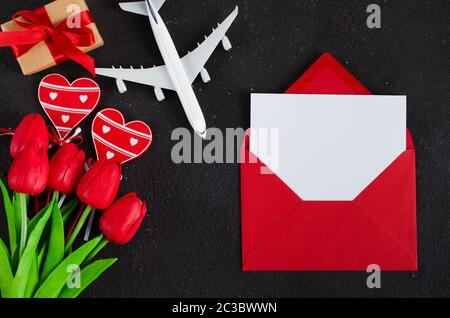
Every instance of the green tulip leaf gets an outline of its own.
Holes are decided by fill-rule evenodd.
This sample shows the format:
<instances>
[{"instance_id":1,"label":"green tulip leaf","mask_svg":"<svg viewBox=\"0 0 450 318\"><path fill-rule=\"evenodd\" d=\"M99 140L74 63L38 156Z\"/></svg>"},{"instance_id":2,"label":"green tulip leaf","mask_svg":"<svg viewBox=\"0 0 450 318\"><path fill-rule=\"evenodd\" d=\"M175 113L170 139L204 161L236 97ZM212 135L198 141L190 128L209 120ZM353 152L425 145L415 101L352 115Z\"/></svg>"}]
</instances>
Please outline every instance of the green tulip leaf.
<instances>
[{"instance_id":1,"label":"green tulip leaf","mask_svg":"<svg viewBox=\"0 0 450 318\"><path fill-rule=\"evenodd\" d=\"M48 203L47 205L42 208L38 213L34 215L28 224L28 228L27 229L28 233L31 233L36 225L42 217L42 216L46 211L49 205Z\"/></svg>"},{"instance_id":2,"label":"green tulip leaf","mask_svg":"<svg viewBox=\"0 0 450 318\"><path fill-rule=\"evenodd\" d=\"M81 283L79 287L75 288L69 288L66 284L59 295L59 298L76 298L100 276L104 272L116 262L117 258L112 259L108 259L100 260L96 261L84 268L80 272L80 277Z\"/></svg>"},{"instance_id":3,"label":"green tulip leaf","mask_svg":"<svg viewBox=\"0 0 450 318\"><path fill-rule=\"evenodd\" d=\"M6 185L3 175L0 175L0 186L3 198L4 205L6 214L9 237L10 249L11 255L15 251L17 244L17 238L14 212L9 191Z\"/></svg>"},{"instance_id":4,"label":"green tulip leaf","mask_svg":"<svg viewBox=\"0 0 450 318\"><path fill-rule=\"evenodd\" d=\"M73 213L78 205L79 201L77 198L74 198L62 207L61 208L61 216L62 214L64 225Z\"/></svg>"},{"instance_id":5,"label":"green tulip leaf","mask_svg":"<svg viewBox=\"0 0 450 318\"><path fill-rule=\"evenodd\" d=\"M12 297L19 298L24 297L27 284L29 280L29 276L32 265L34 260L36 256L36 250L42 234L49 219L51 215L52 210L50 205L42 217L36 225L29 237L18 266L17 271L13 280L11 288L11 293Z\"/></svg>"},{"instance_id":6,"label":"green tulip leaf","mask_svg":"<svg viewBox=\"0 0 450 318\"><path fill-rule=\"evenodd\" d=\"M97 245L103 237L103 234L97 237L86 243L69 255L53 270L45 281L41 285L33 297L38 298L57 298L61 291L64 287L69 279L72 275L72 273L69 269L73 266L79 266L90 253Z\"/></svg>"},{"instance_id":7,"label":"green tulip leaf","mask_svg":"<svg viewBox=\"0 0 450 318\"><path fill-rule=\"evenodd\" d=\"M11 285L13 278L12 272L10 264L10 256L7 248L3 241L0 238L0 290L3 297L7 297L7 291Z\"/></svg>"},{"instance_id":8,"label":"green tulip leaf","mask_svg":"<svg viewBox=\"0 0 450 318\"><path fill-rule=\"evenodd\" d=\"M19 243L20 255L21 257L25 248L28 237L27 233L28 221L28 202L29 195L15 192L13 198L14 216L16 227L16 232L19 239Z\"/></svg>"},{"instance_id":9,"label":"green tulip leaf","mask_svg":"<svg viewBox=\"0 0 450 318\"><path fill-rule=\"evenodd\" d=\"M19 208L17 207L16 196L13 192L11 204L12 202L12 208L14 217L13 217L15 225L15 230L17 238L17 246L18 248L20 238L21 228L21 218ZM19 215L16 214L19 213Z\"/></svg>"},{"instance_id":10,"label":"green tulip leaf","mask_svg":"<svg viewBox=\"0 0 450 318\"><path fill-rule=\"evenodd\" d=\"M37 257L36 252L33 258L29 273L28 282L27 282L25 291L24 296L26 298L30 298L33 294L39 282L39 275L37 261Z\"/></svg>"},{"instance_id":11,"label":"green tulip leaf","mask_svg":"<svg viewBox=\"0 0 450 318\"><path fill-rule=\"evenodd\" d=\"M50 234L48 242L48 250L44 265L43 266L42 275L41 277L44 281L47 277L64 258L64 226L62 218L61 213L58 207L58 202L56 199L53 205L53 210L51 218L50 229Z\"/></svg>"},{"instance_id":12,"label":"green tulip leaf","mask_svg":"<svg viewBox=\"0 0 450 318\"><path fill-rule=\"evenodd\" d=\"M42 247L40 249L38 254L37 263L39 272L41 272L42 268L45 258L45 257L47 253L48 245L48 241L46 241Z\"/></svg>"}]
</instances>

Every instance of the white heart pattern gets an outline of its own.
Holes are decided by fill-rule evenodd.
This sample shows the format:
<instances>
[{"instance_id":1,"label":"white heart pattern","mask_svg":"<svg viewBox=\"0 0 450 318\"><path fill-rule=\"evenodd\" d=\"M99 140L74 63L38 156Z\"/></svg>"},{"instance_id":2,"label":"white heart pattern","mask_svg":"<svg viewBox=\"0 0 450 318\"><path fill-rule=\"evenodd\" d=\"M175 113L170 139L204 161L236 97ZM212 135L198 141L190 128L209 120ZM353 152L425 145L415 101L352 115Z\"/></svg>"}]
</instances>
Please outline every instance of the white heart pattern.
<instances>
[{"instance_id":1,"label":"white heart pattern","mask_svg":"<svg viewBox=\"0 0 450 318\"><path fill-rule=\"evenodd\" d=\"M80 100L83 104L88 100L88 96L86 95L80 95L79 98Z\"/></svg>"},{"instance_id":2,"label":"white heart pattern","mask_svg":"<svg viewBox=\"0 0 450 318\"><path fill-rule=\"evenodd\" d=\"M49 95L50 99L54 101L58 96L58 93L54 92L50 92Z\"/></svg>"},{"instance_id":3,"label":"white heart pattern","mask_svg":"<svg viewBox=\"0 0 450 318\"><path fill-rule=\"evenodd\" d=\"M113 152L109 151L107 153L107 158L108 160L114 158L115 154Z\"/></svg>"},{"instance_id":4,"label":"white heart pattern","mask_svg":"<svg viewBox=\"0 0 450 318\"><path fill-rule=\"evenodd\" d=\"M139 142L138 139L134 138L130 138L130 145L132 146L136 146L138 143Z\"/></svg>"},{"instance_id":5,"label":"white heart pattern","mask_svg":"<svg viewBox=\"0 0 450 318\"><path fill-rule=\"evenodd\" d=\"M105 125L103 125L102 130L104 134L108 134L106 133L110 132L111 128L109 126Z\"/></svg>"},{"instance_id":6,"label":"white heart pattern","mask_svg":"<svg viewBox=\"0 0 450 318\"><path fill-rule=\"evenodd\" d=\"M61 118L64 124L65 123L66 123L70 120L70 116L68 115L62 115Z\"/></svg>"}]
</instances>

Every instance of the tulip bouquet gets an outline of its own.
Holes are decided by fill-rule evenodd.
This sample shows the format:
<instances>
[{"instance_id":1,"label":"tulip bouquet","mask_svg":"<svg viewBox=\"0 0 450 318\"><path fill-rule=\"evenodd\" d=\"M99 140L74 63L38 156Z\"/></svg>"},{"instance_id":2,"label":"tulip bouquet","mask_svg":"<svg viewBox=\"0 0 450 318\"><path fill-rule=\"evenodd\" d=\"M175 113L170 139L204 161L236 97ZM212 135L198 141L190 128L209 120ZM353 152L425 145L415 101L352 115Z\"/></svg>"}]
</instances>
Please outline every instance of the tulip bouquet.
<instances>
[{"instance_id":1,"label":"tulip bouquet","mask_svg":"<svg viewBox=\"0 0 450 318\"><path fill-rule=\"evenodd\" d=\"M86 163L85 153L72 143L62 143L55 152L54 145L50 144L47 126L41 116L33 114L25 117L15 131L9 131L13 136L10 145L10 153L13 159L7 178L0 178L0 185L9 237L9 246L0 238L0 291L2 297L27 298L71 298L76 297L114 263L117 259L95 259L97 255L109 241L124 245L133 238L146 214L146 205L133 193L128 194L114 202L118 192L121 176L121 165L107 159ZM77 239L93 208L104 211L98 224L102 234L86 242L77 244ZM49 160L49 152L53 153Z\"/></svg>"}]
</instances>

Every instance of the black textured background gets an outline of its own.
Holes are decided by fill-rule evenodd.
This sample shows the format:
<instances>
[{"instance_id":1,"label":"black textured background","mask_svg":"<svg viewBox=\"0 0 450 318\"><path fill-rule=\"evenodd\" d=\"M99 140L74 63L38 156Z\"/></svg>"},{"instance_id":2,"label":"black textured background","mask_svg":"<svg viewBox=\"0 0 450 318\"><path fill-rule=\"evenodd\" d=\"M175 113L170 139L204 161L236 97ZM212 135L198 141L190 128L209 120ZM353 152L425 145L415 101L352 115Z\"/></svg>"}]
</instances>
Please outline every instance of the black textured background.
<instances>
[{"instance_id":1,"label":"black textured background","mask_svg":"<svg viewBox=\"0 0 450 318\"><path fill-rule=\"evenodd\" d=\"M417 150L418 231L420 273L383 273L381 290L369 290L366 286L367 273L245 273L241 272L240 205L239 165L235 164L220 164L174 165L169 156L174 143L170 138L172 129L189 125L174 93L167 92L167 100L159 104L155 99L152 88L131 84L125 96L118 93L113 80L101 77L97 79L102 88L103 96L100 107L114 106L120 109L128 120L141 119L151 124L155 139L150 151L138 160L127 164L123 172L122 193L135 190L148 201L150 212L136 238L128 245L121 247L110 244L104 251L103 256L118 256L120 261L83 295L91 297L357 297L450 296L449 121L450 39L450 0L365 1L357 0L244 0L168 0L161 12L181 54L194 48L198 40L231 12L237 3L241 13L228 34L235 48L229 53L218 50L207 65L213 80L208 86L197 80L195 87L209 127L249 127L249 98L251 92L282 92L307 69L309 65L327 50L338 59L375 94L408 94L408 124L414 136ZM98 66L123 65L159 65L162 61L146 18L122 12L117 5L119 1L87 0L105 40L105 46L93 52ZM30 112L41 112L36 93L39 81L46 73L59 72L72 80L89 74L71 62L31 77L24 77L7 48L1 48L0 53L0 126L16 126L23 116ZM8 21L12 13L22 9L31 9L47 2L40 0L1 0L0 5L0 21ZM366 25L366 6L373 1L382 6L382 30L369 30ZM9 138L1 137L0 170L6 172L10 162L7 149ZM84 122L85 149L93 154L88 131L92 116Z\"/></svg>"}]
</instances>

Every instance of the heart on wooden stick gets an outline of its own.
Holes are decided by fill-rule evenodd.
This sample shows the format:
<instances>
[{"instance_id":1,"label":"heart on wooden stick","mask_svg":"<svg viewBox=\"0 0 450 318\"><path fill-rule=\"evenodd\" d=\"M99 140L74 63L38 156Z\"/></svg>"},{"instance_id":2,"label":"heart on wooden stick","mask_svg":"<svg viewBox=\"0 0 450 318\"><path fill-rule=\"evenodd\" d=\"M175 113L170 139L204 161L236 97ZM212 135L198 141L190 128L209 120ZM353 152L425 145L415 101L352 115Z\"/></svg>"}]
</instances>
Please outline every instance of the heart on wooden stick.
<instances>
[{"instance_id":1,"label":"heart on wooden stick","mask_svg":"<svg viewBox=\"0 0 450 318\"><path fill-rule=\"evenodd\" d=\"M62 140L90 114L96 107L100 100L101 92L99 86L94 80L87 78L80 78L71 83L63 76L59 74L51 74L44 77L39 85L38 94L39 100L45 112L52 122L56 129L61 140Z\"/></svg>"},{"instance_id":2,"label":"heart on wooden stick","mask_svg":"<svg viewBox=\"0 0 450 318\"><path fill-rule=\"evenodd\" d=\"M92 133L93 141L98 159L108 159L122 164L141 156L150 146L152 142L152 131L148 125L141 121L133 121L126 123L122 113L115 109L108 108L99 112L94 118L92 126Z\"/></svg>"}]
</instances>

